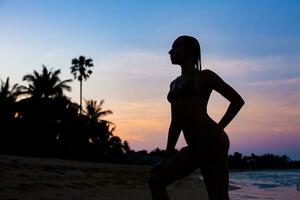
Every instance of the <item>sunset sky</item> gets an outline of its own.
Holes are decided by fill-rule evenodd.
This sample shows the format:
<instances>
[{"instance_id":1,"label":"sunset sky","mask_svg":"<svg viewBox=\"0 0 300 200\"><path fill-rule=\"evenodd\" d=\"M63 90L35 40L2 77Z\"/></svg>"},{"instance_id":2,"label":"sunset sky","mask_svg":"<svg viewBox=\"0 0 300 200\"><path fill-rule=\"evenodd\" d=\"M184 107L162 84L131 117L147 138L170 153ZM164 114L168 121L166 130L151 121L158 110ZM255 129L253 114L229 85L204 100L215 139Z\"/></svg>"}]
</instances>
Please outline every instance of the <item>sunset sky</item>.
<instances>
[{"instance_id":1,"label":"sunset sky","mask_svg":"<svg viewBox=\"0 0 300 200\"><path fill-rule=\"evenodd\" d=\"M170 117L170 106L166 98L170 82L180 75L180 67L170 63L168 52L174 40L181 35L190 35L196 37L201 43L203 68L213 70L241 94L246 103L239 114L225 130L228 134L231 142L230 153L237 151L247 154L253 153L260 154L266 153L285 154L291 158L300 160L300 11L300 1L260 0L241 1L237 0L225 1L162 1L156 0L148 1L138 0L86 1L72 0L30 1L0 0L0 79L4 80L8 75L13 83L25 84L22 80L23 75L42 69L42 65L55 69L62 69L62 79L72 78L69 67L72 59L81 55L92 58L94 62L94 72L88 81L83 83L83 95L84 99L105 100L104 109L111 109L115 114L103 118L114 122L117 126L115 133L123 140L128 140L131 147L136 150L152 150L157 147L165 148ZM212 118L219 121L229 102L215 92L211 96L208 111ZM72 81L72 93L66 93L74 101L79 102L79 81ZM182 136L176 147L181 148L185 143Z\"/></svg>"}]
</instances>

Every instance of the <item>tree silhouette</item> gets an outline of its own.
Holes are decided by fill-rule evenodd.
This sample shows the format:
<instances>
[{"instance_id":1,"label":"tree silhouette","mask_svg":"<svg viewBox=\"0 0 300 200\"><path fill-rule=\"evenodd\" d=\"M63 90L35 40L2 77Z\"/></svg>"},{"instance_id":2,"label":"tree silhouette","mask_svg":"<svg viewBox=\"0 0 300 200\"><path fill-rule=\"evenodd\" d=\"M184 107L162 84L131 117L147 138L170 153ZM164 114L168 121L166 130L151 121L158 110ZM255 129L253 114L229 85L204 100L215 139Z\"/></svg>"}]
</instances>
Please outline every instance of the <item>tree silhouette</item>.
<instances>
[{"instance_id":1,"label":"tree silhouette","mask_svg":"<svg viewBox=\"0 0 300 200\"><path fill-rule=\"evenodd\" d=\"M53 98L61 96L63 96L63 92L64 90L69 91L71 91L71 87L66 84L73 81L70 79L65 80L61 81L58 75L62 72L60 70L50 71L43 64L43 68L41 73L40 74L35 70L34 69L33 74L28 74L23 77L23 81L27 81L28 82L28 86L20 86L23 95L28 95L33 98L37 99L42 98Z\"/></svg>"},{"instance_id":2,"label":"tree silhouette","mask_svg":"<svg viewBox=\"0 0 300 200\"><path fill-rule=\"evenodd\" d=\"M110 110L103 110L102 105L103 107L104 101L105 100L101 100L99 104L98 104L96 100L85 100L85 108L83 111L84 115L88 120L88 126L87 130L88 134L88 139L90 143L98 146L101 154L104 157L112 155L123 154L122 147L121 139L118 137L113 135L113 131L115 130L115 126L111 128L111 125L115 125L113 123L106 120L101 119L102 115L103 116L114 113Z\"/></svg>"},{"instance_id":3,"label":"tree silhouette","mask_svg":"<svg viewBox=\"0 0 300 200\"><path fill-rule=\"evenodd\" d=\"M82 83L83 79L86 81L92 73L92 70L88 68L90 68L94 66L92 62L94 61L90 58L87 59L83 56L79 56L79 58L74 58L72 61L72 65L70 68L72 73L74 77L74 79L78 79L80 83L80 114L81 116L82 108Z\"/></svg>"},{"instance_id":4,"label":"tree silhouette","mask_svg":"<svg viewBox=\"0 0 300 200\"><path fill-rule=\"evenodd\" d=\"M4 83L1 79L0 96L0 120L6 119L9 120L13 118L15 113L13 106L14 105L19 94L19 86L18 84L14 84L11 88L9 81L9 77L8 76L6 80Z\"/></svg>"},{"instance_id":5,"label":"tree silhouette","mask_svg":"<svg viewBox=\"0 0 300 200\"><path fill-rule=\"evenodd\" d=\"M123 143L123 148L126 154L130 153L132 151L134 150L131 150L131 148L128 142L128 141L125 140Z\"/></svg>"},{"instance_id":6,"label":"tree silhouette","mask_svg":"<svg viewBox=\"0 0 300 200\"><path fill-rule=\"evenodd\" d=\"M30 153L51 153L52 149L57 141L58 122L63 119L62 114L67 99L64 99L64 91L71 91L71 87L67 84L72 81L72 79L62 80L59 77L61 70L49 70L43 64L41 72L34 70L32 74L27 74L22 78L27 84L19 87L20 93L21 95L26 97L17 102L17 107L22 119L20 122L19 130L25 134L19 134L19 141L24 141L25 148L28 148Z\"/></svg>"},{"instance_id":7,"label":"tree silhouette","mask_svg":"<svg viewBox=\"0 0 300 200\"><path fill-rule=\"evenodd\" d=\"M101 100L99 104L98 105L96 100L85 100L85 105L86 103L85 110L83 110L84 113L91 121L95 123L99 122L101 117L107 115L107 114L111 114L114 113L110 110L102 110L102 105L104 104L104 100Z\"/></svg>"}]
</instances>

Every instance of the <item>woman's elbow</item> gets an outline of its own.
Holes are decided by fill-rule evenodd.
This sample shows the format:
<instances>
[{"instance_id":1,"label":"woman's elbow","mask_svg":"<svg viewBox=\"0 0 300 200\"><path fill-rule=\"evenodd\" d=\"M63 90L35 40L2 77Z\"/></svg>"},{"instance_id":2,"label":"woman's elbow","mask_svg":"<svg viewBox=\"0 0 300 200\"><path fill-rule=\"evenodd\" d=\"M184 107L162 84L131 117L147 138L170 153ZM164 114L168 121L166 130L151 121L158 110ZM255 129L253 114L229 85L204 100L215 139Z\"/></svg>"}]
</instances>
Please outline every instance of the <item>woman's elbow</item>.
<instances>
[{"instance_id":1,"label":"woman's elbow","mask_svg":"<svg viewBox=\"0 0 300 200\"><path fill-rule=\"evenodd\" d=\"M244 106L243 105L245 104L245 102L242 97L240 97L236 99L234 103L236 106L240 108Z\"/></svg>"},{"instance_id":2,"label":"woman's elbow","mask_svg":"<svg viewBox=\"0 0 300 200\"><path fill-rule=\"evenodd\" d=\"M240 109L245 103L245 102L242 97L238 94L235 95L231 97L233 98L230 99L231 105Z\"/></svg>"}]
</instances>

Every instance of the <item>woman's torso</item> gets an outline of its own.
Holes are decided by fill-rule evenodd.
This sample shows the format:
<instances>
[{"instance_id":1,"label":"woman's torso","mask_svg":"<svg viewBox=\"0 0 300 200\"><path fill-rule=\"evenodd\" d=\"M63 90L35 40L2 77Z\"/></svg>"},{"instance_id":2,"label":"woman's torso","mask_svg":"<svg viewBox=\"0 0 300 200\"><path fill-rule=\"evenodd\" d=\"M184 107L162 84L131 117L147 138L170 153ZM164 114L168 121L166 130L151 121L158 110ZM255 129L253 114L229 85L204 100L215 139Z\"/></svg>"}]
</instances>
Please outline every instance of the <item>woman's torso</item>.
<instances>
[{"instance_id":1,"label":"woman's torso","mask_svg":"<svg viewBox=\"0 0 300 200\"><path fill-rule=\"evenodd\" d=\"M207 132L206 127L216 124L209 116L207 112L207 106L209 97L212 91L212 89L209 84L209 80L207 80L203 71L197 71L195 70L183 77L181 76L176 78L171 84L170 90L168 94L168 99L171 104L172 110L172 120L180 127L183 132L186 141L189 146L200 139L194 140L197 138L206 132Z\"/></svg>"}]
</instances>

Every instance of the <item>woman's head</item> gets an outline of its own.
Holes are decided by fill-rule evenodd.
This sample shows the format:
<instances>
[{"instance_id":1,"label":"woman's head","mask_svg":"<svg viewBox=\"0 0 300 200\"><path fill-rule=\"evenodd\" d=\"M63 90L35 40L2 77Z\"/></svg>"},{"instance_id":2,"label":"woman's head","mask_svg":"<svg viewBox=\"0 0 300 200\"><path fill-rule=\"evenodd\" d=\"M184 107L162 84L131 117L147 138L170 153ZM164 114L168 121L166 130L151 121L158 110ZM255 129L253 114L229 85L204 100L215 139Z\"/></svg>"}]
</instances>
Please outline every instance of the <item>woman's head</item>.
<instances>
[{"instance_id":1,"label":"woman's head","mask_svg":"<svg viewBox=\"0 0 300 200\"><path fill-rule=\"evenodd\" d=\"M182 64L186 62L192 62L198 70L201 70L201 56L200 45L197 39L193 37L184 35L179 37L173 42L172 48L169 52L171 59L172 63L175 64Z\"/></svg>"}]
</instances>

